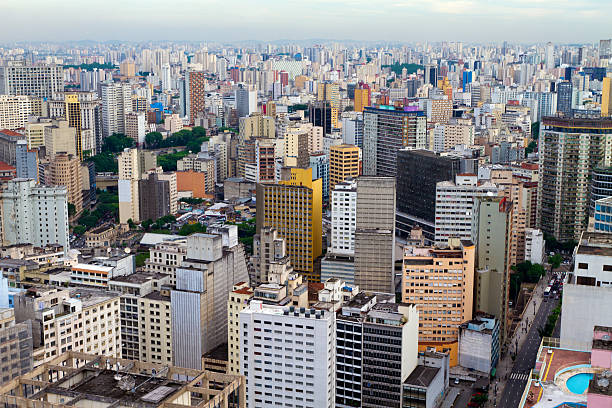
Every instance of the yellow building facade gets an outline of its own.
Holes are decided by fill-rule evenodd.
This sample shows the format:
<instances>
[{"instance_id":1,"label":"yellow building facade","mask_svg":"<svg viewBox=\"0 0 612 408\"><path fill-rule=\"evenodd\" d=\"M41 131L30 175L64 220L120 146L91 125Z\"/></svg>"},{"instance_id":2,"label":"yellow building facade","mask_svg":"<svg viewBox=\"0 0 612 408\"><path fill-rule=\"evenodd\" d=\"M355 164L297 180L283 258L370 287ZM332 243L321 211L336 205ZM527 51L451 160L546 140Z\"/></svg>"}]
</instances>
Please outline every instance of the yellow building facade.
<instances>
[{"instance_id":1,"label":"yellow building facade","mask_svg":"<svg viewBox=\"0 0 612 408\"><path fill-rule=\"evenodd\" d=\"M312 180L312 168L283 168L281 180L278 184L264 183L257 185L257 232L259 233L264 226L275 228L285 239L287 243L287 251L296 272L302 273L311 281L319 282L320 278L320 272L316 271L315 263L322 253L322 179Z\"/></svg>"}]
</instances>

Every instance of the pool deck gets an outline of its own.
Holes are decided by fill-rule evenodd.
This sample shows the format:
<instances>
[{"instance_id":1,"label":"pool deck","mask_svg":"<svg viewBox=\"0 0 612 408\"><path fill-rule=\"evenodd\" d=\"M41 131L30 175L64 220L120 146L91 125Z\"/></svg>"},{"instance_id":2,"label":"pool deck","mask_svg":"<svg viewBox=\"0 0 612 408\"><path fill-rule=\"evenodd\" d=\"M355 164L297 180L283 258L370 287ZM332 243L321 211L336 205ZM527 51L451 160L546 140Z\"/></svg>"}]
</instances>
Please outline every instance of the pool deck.
<instances>
[{"instance_id":1,"label":"pool deck","mask_svg":"<svg viewBox=\"0 0 612 408\"><path fill-rule=\"evenodd\" d=\"M542 382L541 386L535 386L536 380L530 380L528 395L523 408L553 408L564 402L586 403L586 395L576 395L568 391L563 380L562 388L554 381L556 372L572 366L586 364L590 364L590 353L586 352L556 348L542 347L540 354L536 360L542 365L541 362L545 362L544 372L542 374ZM579 370L566 373L562 373L559 377L567 375L568 378L572 375L579 373ZM547 354L550 348L552 354Z\"/></svg>"}]
</instances>

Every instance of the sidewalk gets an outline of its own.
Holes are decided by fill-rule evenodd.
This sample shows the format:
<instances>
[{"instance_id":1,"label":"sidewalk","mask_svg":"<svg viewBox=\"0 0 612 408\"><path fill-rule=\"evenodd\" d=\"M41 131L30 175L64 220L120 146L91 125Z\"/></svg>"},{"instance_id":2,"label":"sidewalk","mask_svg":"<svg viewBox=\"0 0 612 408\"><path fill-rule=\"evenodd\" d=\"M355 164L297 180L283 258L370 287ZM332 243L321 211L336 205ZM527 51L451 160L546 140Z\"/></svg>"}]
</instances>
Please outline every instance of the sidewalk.
<instances>
[{"instance_id":1,"label":"sidewalk","mask_svg":"<svg viewBox=\"0 0 612 408\"><path fill-rule=\"evenodd\" d=\"M543 293L553 275L548 271L540 280L535 288L530 301L526 308L521 321L518 325L512 338L506 341L506 351L498 363L496 373L496 379L490 384L489 393L489 402L484 406L489 407L498 406L504 388L513 368L514 362L511 357L512 353L517 351L515 348L518 343L518 350L521 349L533 322L536 314L543 300ZM498 404L494 405L494 400Z\"/></svg>"}]
</instances>

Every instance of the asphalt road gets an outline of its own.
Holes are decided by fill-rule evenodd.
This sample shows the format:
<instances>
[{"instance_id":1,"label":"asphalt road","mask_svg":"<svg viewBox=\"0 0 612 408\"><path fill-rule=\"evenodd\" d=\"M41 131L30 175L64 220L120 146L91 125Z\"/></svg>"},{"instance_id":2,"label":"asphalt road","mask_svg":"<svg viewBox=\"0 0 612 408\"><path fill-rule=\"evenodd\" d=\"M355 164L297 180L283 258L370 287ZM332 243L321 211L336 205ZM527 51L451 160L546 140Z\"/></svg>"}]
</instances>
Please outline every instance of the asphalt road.
<instances>
[{"instance_id":1,"label":"asphalt road","mask_svg":"<svg viewBox=\"0 0 612 408\"><path fill-rule=\"evenodd\" d=\"M545 302L542 302L535 317L534 323L529 331L526 335L528 336L520 349L508 378L500 400L499 406L505 408L517 408L519 404L526 385L529 372L534 366L534 365L541 339L538 332L538 328L543 328L551 311L557 306L559 300L549 299Z\"/></svg>"}]
</instances>

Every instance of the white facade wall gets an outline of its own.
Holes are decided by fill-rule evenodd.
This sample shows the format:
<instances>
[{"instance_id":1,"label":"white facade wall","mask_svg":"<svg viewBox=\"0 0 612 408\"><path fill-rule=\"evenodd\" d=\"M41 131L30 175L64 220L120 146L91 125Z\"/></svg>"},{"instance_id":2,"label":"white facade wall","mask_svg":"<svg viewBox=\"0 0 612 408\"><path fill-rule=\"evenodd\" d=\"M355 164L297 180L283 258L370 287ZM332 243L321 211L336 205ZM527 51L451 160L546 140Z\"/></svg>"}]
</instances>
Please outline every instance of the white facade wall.
<instances>
[{"instance_id":1,"label":"white facade wall","mask_svg":"<svg viewBox=\"0 0 612 408\"><path fill-rule=\"evenodd\" d=\"M313 309L289 311L289 307L265 305L261 302L255 300L240 313L240 325L242 342L240 351L241 373L247 379L247 403L249 407L335 407L335 315L327 311L317 311L321 317L317 319Z\"/></svg>"},{"instance_id":2,"label":"white facade wall","mask_svg":"<svg viewBox=\"0 0 612 408\"><path fill-rule=\"evenodd\" d=\"M331 221L332 225L331 240L331 252L335 254L354 255L355 251L356 204L357 198L356 184L353 180L352 182L338 183L332 192L332 210Z\"/></svg>"}]
</instances>

